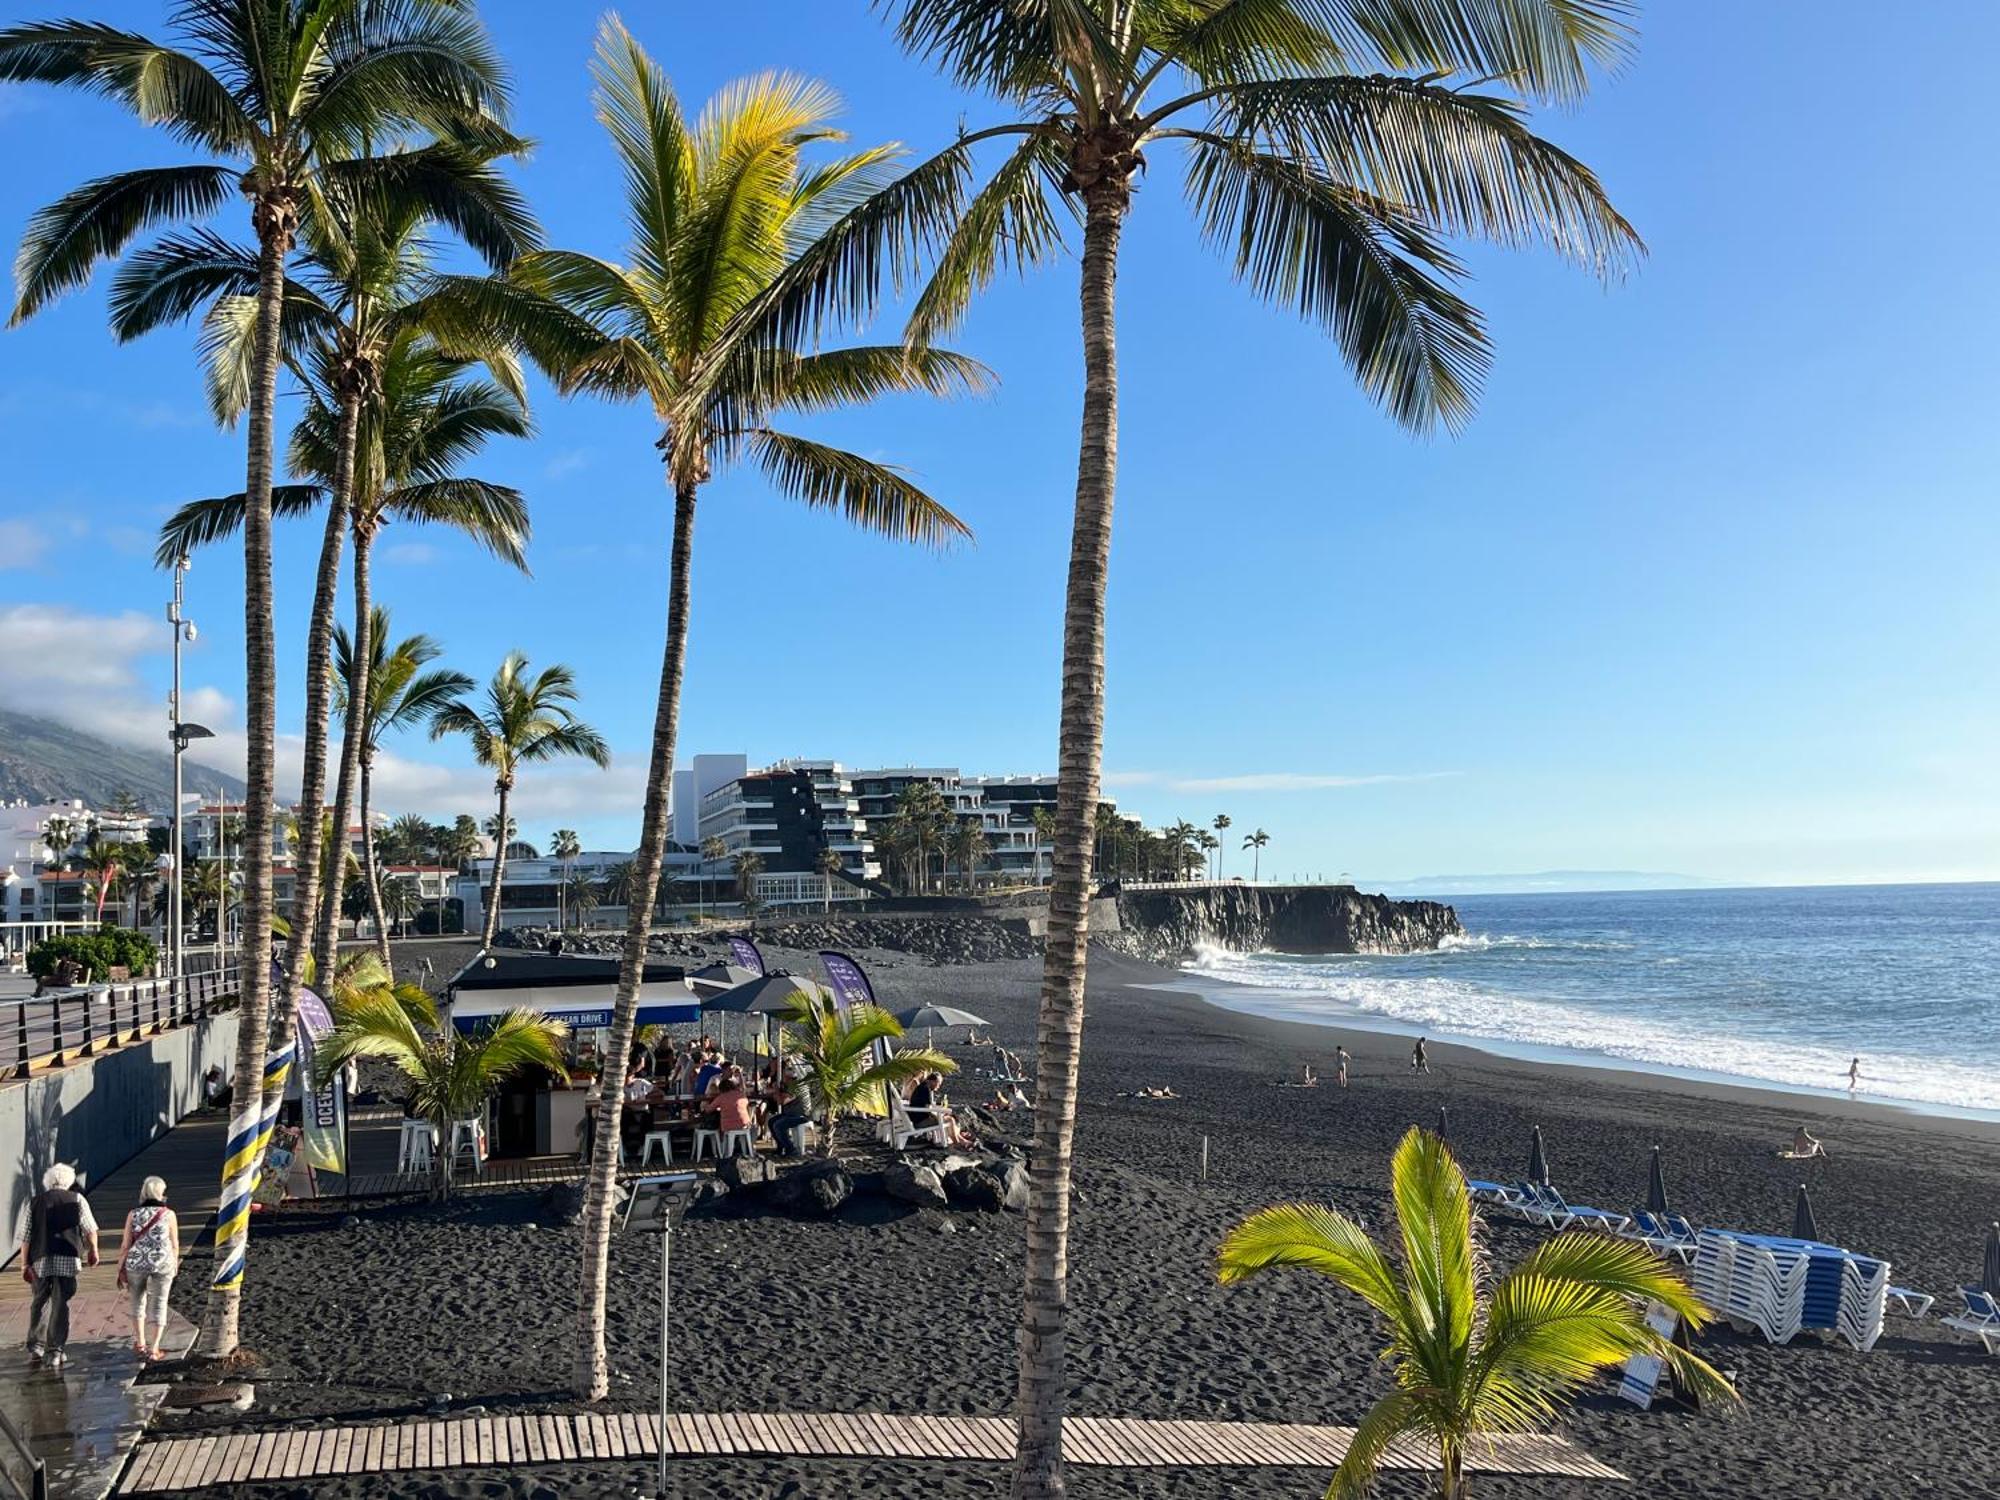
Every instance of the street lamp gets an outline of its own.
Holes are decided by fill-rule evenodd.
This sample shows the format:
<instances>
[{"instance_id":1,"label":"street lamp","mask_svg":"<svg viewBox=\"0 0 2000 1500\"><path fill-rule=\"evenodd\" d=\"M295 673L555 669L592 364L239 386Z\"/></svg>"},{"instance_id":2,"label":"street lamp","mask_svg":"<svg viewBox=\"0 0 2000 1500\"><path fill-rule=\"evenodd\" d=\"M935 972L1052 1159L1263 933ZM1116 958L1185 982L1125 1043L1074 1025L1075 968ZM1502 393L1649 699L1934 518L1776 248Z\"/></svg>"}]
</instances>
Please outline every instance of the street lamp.
<instances>
[{"instance_id":1,"label":"street lamp","mask_svg":"<svg viewBox=\"0 0 2000 1500\"><path fill-rule=\"evenodd\" d=\"M167 610L173 637L173 683L170 704L173 774L172 845L168 856L163 856L162 872L172 871L169 888L170 975L176 983L181 979L184 962L183 893L177 870L185 847L183 833L183 756L190 740L213 737L212 731L199 724L183 722L181 652L183 641L193 642L198 636L194 622L184 617L184 579L191 565L185 553L177 557L174 568L174 596Z\"/></svg>"}]
</instances>

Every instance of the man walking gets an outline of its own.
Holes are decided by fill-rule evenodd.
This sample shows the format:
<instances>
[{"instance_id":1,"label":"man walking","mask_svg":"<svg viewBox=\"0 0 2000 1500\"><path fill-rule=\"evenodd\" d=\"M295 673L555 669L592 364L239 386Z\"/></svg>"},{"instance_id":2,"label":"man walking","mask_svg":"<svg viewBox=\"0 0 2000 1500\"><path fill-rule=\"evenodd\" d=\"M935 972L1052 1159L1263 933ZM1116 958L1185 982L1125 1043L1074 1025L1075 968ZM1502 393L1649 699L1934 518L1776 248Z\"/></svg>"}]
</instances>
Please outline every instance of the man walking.
<instances>
[{"instance_id":1,"label":"man walking","mask_svg":"<svg viewBox=\"0 0 2000 1500\"><path fill-rule=\"evenodd\" d=\"M75 1188L75 1171L69 1166L58 1162L42 1174L43 1191L31 1201L21 1239L23 1277L33 1288L27 1347L32 1360L46 1359L53 1368L67 1363L66 1346L69 1333L69 1300L74 1296L80 1267L98 1265L98 1228L86 1199Z\"/></svg>"}]
</instances>

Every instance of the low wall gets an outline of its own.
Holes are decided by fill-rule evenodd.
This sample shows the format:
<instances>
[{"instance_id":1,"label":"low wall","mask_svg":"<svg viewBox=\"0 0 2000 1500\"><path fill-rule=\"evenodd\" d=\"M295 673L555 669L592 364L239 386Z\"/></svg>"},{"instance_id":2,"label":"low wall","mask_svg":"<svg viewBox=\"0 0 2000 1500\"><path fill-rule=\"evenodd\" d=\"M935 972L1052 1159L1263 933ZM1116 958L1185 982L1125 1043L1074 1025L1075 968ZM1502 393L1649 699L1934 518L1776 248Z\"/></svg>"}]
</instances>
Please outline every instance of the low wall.
<instances>
[{"instance_id":1,"label":"low wall","mask_svg":"<svg viewBox=\"0 0 2000 1500\"><path fill-rule=\"evenodd\" d=\"M0 1262L16 1253L21 1215L47 1167L61 1159L76 1168L86 1189L119 1167L201 1105L201 1077L213 1063L232 1073L239 1016L233 1009L0 1088L0 1208L4 1208L6 1241ZM110 1210L94 1204L101 1216Z\"/></svg>"}]
</instances>

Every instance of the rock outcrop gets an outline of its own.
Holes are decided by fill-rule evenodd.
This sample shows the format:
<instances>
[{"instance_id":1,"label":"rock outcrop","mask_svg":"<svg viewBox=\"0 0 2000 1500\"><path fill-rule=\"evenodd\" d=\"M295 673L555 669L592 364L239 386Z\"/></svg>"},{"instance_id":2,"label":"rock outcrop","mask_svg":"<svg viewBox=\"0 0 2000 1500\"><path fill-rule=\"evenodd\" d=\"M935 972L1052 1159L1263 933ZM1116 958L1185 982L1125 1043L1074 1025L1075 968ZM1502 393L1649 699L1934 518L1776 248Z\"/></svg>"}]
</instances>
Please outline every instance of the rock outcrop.
<instances>
[{"instance_id":1,"label":"rock outcrop","mask_svg":"<svg viewBox=\"0 0 2000 1500\"><path fill-rule=\"evenodd\" d=\"M1157 962L1178 963L1204 945L1242 951L1274 951L1299 954L1338 953L1398 953L1428 950L1463 932L1454 910L1446 904L1363 893L1350 886L1259 886L1222 884L1205 886L1121 890L1116 898L1121 930L1102 939L1118 951Z\"/></svg>"}]
</instances>

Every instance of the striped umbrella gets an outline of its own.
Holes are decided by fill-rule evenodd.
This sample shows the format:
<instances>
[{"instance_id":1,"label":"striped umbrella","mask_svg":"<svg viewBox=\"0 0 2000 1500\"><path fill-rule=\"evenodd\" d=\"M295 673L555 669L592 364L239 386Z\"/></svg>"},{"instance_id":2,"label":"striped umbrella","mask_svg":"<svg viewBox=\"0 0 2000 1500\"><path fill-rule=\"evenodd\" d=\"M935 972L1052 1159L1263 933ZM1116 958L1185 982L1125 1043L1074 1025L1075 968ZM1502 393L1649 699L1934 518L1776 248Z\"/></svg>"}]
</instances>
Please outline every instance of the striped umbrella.
<instances>
[{"instance_id":1,"label":"striped umbrella","mask_svg":"<svg viewBox=\"0 0 2000 1500\"><path fill-rule=\"evenodd\" d=\"M1792 1238L1800 1240L1818 1242L1820 1237L1813 1208L1806 1186L1800 1183L1796 1194L1792 1232Z\"/></svg>"},{"instance_id":2,"label":"striped umbrella","mask_svg":"<svg viewBox=\"0 0 2000 1500\"><path fill-rule=\"evenodd\" d=\"M1984 1261L1980 1287L1991 1296L2000 1298L2000 1221L1990 1226L1985 1246Z\"/></svg>"},{"instance_id":3,"label":"striped umbrella","mask_svg":"<svg viewBox=\"0 0 2000 1500\"><path fill-rule=\"evenodd\" d=\"M1650 1213L1661 1214L1669 1212L1669 1201L1663 1170L1661 1148L1657 1145L1652 1149L1649 1173L1649 1184L1647 1198L1647 1208Z\"/></svg>"},{"instance_id":4,"label":"striped umbrella","mask_svg":"<svg viewBox=\"0 0 2000 1500\"><path fill-rule=\"evenodd\" d=\"M1536 1124L1532 1132L1531 1151L1527 1174L1527 1181L1545 1187L1549 1185L1550 1176L1545 1153L1543 1135L1540 1127Z\"/></svg>"}]
</instances>

